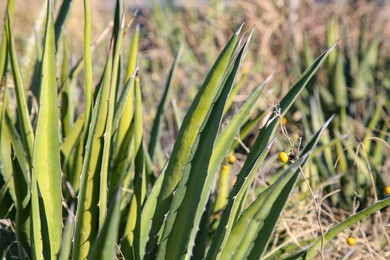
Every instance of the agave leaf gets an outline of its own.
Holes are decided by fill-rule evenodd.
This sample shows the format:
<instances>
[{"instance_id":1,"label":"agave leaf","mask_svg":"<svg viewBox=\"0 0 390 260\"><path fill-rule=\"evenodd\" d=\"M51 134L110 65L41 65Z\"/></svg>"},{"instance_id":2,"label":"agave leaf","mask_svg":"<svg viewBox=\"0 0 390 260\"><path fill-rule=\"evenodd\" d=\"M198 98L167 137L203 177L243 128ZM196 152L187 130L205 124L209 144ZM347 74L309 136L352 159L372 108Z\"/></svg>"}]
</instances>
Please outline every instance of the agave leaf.
<instances>
[{"instance_id":1,"label":"agave leaf","mask_svg":"<svg viewBox=\"0 0 390 260\"><path fill-rule=\"evenodd\" d=\"M117 132L120 120L123 114L124 109L127 104L130 93L133 92L134 78L138 71L137 67L134 73L127 81L124 87L121 95L118 101L115 105L114 117L113 122L114 131L113 135ZM121 163L128 165L128 161L123 162L123 161L116 165L114 164L116 167L110 171L112 172L108 175L109 179L108 183L109 185L108 193L110 198L114 193L113 192L118 189L121 183L126 172L126 171L117 169L123 166ZM125 139L123 145L126 143L128 147L132 147L131 142L132 140ZM121 158L128 158L129 153L129 149L127 149L127 153L121 154ZM133 138L133 130L131 130L127 136L129 138Z\"/></svg>"},{"instance_id":2,"label":"agave leaf","mask_svg":"<svg viewBox=\"0 0 390 260\"><path fill-rule=\"evenodd\" d=\"M69 133L62 144L60 149L62 161L62 167L64 174L64 181L69 181L72 186L73 192L78 193L80 182L80 176L82 165L84 146L82 142L84 139L82 134L84 123L84 114L81 114L74 124Z\"/></svg>"},{"instance_id":3,"label":"agave leaf","mask_svg":"<svg viewBox=\"0 0 390 260\"><path fill-rule=\"evenodd\" d=\"M390 196L388 198L381 200L361 211L351 216L342 222L328 230L324 235L324 245L328 244L330 240L331 240L339 234L359 221L373 214L383 208L390 205ZM320 251L322 238L317 239L304 254L302 257L304 259L314 259L315 257Z\"/></svg>"},{"instance_id":4,"label":"agave leaf","mask_svg":"<svg viewBox=\"0 0 390 260\"><path fill-rule=\"evenodd\" d=\"M8 92L6 86L6 82L5 80L1 82L1 89L3 96L3 100L0 100L0 165L0 185L3 191L0 197L1 206L2 205L6 205L6 200L10 201L9 205L16 201L15 189L13 188L14 184L12 166L12 151L11 147L12 143L12 131L17 131L12 123L9 127L8 124L11 120L6 120L9 116L7 109L9 105L9 99ZM4 206L4 209L0 210L0 216L3 218L7 213L9 207ZM10 196L4 196L5 194Z\"/></svg>"},{"instance_id":5,"label":"agave leaf","mask_svg":"<svg viewBox=\"0 0 390 260\"><path fill-rule=\"evenodd\" d=\"M18 250L17 246L15 242L16 238L15 237L15 233L11 231L7 230L3 228L0 228L0 255L3 259L10 258L18 256Z\"/></svg>"},{"instance_id":6,"label":"agave leaf","mask_svg":"<svg viewBox=\"0 0 390 260\"><path fill-rule=\"evenodd\" d=\"M160 192L164 177L164 175L165 171L163 170L161 174L160 174L155 182L151 191L146 200L142 209L141 218L141 226L140 243L139 241L140 247L140 255L141 257L145 255L145 251L148 237L152 224L152 217L154 214L156 207L158 196ZM128 219L130 219L130 215Z\"/></svg>"},{"instance_id":7,"label":"agave leaf","mask_svg":"<svg viewBox=\"0 0 390 260\"><path fill-rule=\"evenodd\" d=\"M134 91L129 91L128 99L125 106L120 119L119 124L116 140L116 153L114 153L114 158L121 154L120 146L123 145L123 141L128 133L129 131L134 112L134 106L133 102L134 98ZM127 82L134 74L136 70L137 66L138 52L139 30L139 26L137 26L132 39L131 44L128 63L128 68L125 80ZM133 87L130 85L130 90Z\"/></svg>"},{"instance_id":8,"label":"agave leaf","mask_svg":"<svg viewBox=\"0 0 390 260\"><path fill-rule=\"evenodd\" d=\"M277 221L286 204L289 197L294 187L300 172L318 142L321 135L333 118L332 116L324 125L311 139L301 152L300 159L291 165L271 186L261 193L255 201L247 208L234 225L232 231L226 244L221 253L221 258L226 259L232 258L239 259L245 258L256 259L261 258L267 246ZM237 241L243 241L238 244Z\"/></svg>"},{"instance_id":9,"label":"agave leaf","mask_svg":"<svg viewBox=\"0 0 390 260\"><path fill-rule=\"evenodd\" d=\"M118 101L115 105L115 109L113 121L113 126L115 129L116 132L121 118L123 114L123 112L128 100L128 97L133 88L132 87L134 83L134 78L136 73L138 73L138 68L136 68L136 70L134 74L129 78L125 84L124 88L120 97Z\"/></svg>"},{"instance_id":10,"label":"agave leaf","mask_svg":"<svg viewBox=\"0 0 390 260\"><path fill-rule=\"evenodd\" d=\"M71 153L76 147L79 141L83 129L84 119L84 114L81 114L74 124L69 133L66 137L64 141L61 145L61 146L60 150L62 155L65 159L69 157Z\"/></svg>"},{"instance_id":11,"label":"agave leaf","mask_svg":"<svg viewBox=\"0 0 390 260\"><path fill-rule=\"evenodd\" d=\"M140 194L136 194L139 198L139 204L142 208L145 198L146 194L146 184L145 167L145 163L143 147L143 138L142 105L142 101L140 83L139 77L135 77L135 103L134 126L135 129L134 134L134 141L135 155L136 153L134 167L135 165L135 184L140 181L141 185L140 190L141 188Z\"/></svg>"},{"instance_id":12,"label":"agave leaf","mask_svg":"<svg viewBox=\"0 0 390 260\"><path fill-rule=\"evenodd\" d=\"M141 259L140 251L141 252L139 240L138 238L141 236L141 209L145 199L146 193L146 178L144 158L143 143L142 111L142 100L138 75L135 79L135 98L136 104L134 118L134 125L135 129L134 136L134 146L136 150L135 165L135 190L131 199L129 216L127 222L123 242L122 252L126 259Z\"/></svg>"},{"instance_id":13,"label":"agave leaf","mask_svg":"<svg viewBox=\"0 0 390 260\"><path fill-rule=\"evenodd\" d=\"M8 42L7 44L8 38L7 33L8 19L5 22L2 34L0 50L0 75L2 80L4 75L5 75L6 70L4 69L7 67L8 61L7 48ZM10 11L11 7L8 7L8 14ZM1 83L1 87L3 87L2 85Z\"/></svg>"},{"instance_id":14,"label":"agave leaf","mask_svg":"<svg viewBox=\"0 0 390 260\"><path fill-rule=\"evenodd\" d=\"M269 83L273 76L271 75L258 87L253 92L239 110L233 117L217 138L215 147L212 156L209 168L210 173L216 173L222 162L228 152L234 141L234 137L238 134L240 130L243 125L247 120L253 111L256 103L258 101L263 90ZM214 177L211 178L214 179Z\"/></svg>"},{"instance_id":15,"label":"agave leaf","mask_svg":"<svg viewBox=\"0 0 390 260\"><path fill-rule=\"evenodd\" d=\"M61 248L60 254L58 259L63 260L67 260L71 257L71 253L72 241L74 230L74 209L75 205L73 204L72 204L68 213L68 217L67 217L63 233Z\"/></svg>"},{"instance_id":16,"label":"agave leaf","mask_svg":"<svg viewBox=\"0 0 390 260\"><path fill-rule=\"evenodd\" d=\"M317 88L316 88L313 95L310 99L310 108L312 112L311 114L312 114L311 120L313 129L319 129L321 125L325 122L324 116L324 112L321 107L321 105L320 96ZM330 144L331 141L329 135L323 135L321 138L323 144L324 150L323 154L324 152L325 163L326 163L328 167L327 168L331 175L336 175L336 172L333 166L334 165L332 151Z\"/></svg>"},{"instance_id":17,"label":"agave leaf","mask_svg":"<svg viewBox=\"0 0 390 260\"><path fill-rule=\"evenodd\" d=\"M234 67L231 73L227 75L228 79L224 85L221 93L211 110L206 123L200 133L197 141L192 150L193 156L187 164L177 188L175 191L170 209L167 214L160 244L159 245L157 259L178 259L186 254L189 238L193 228L199 228L193 226L193 217L197 211L201 211L201 215L204 208L199 208L196 206L200 198L202 188L207 175L207 171L214 144L216 138L223 114L223 110L227 99L233 85L234 79L239 66L244 48L243 47L240 52L234 63Z\"/></svg>"},{"instance_id":18,"label":"agave leaf","mask_svg":"<svg viewBox=\"0 0 390 260\"><path fill-rule=\"evenodd\" d=\"M245 71L236 84L234 85L226 103L224 110L224 115L226 115L226 114L231 107L231 106L233 103L234 99L237 95L237 94L242 86L244 84L247 77L247 73Z\"/></svg>"},{"instance_id":19,"label":"agave leaf","mask_svg":"<svg viewBox=\"0 0 390 260\"><path fill-rule=\"evenodd\" d=\"M334 65L333 71L331 76L331 80L332 80L331 84L333 87L333 92L335 96L335 103L338 107L342 108L346 106L347 106L348 101L347 94L347 88L344 75L345 76L342 57L340 53L337 56L336 62Z\"/></svg>"},{"instance_id":20,"label":"agave leaf","mask_svg":"<svg viewBox=\"0 0 390 260\"><path fill-rule=\"evenodd\" d=\"M308 155L306 154L288 168L273 185L261 193L257 199L242 213L240 217L234 225L227 242L224 248L222 248L221 257L223 259L243 259L247 257L251 254L256 255L261 255L268 243L269 236L273 230L280 213L283 209L299 175L299 169L306 160Z\"/></svg>"},{"instance_id":21,"label":"agave leaf","mask_svg":"<svg viewBox=\"0 0 390 260\"><path fill-rule=\"evenodd\" d=\"M138 177L136 181L134 192L131 198L130 207L125 229L124 234L121 245L121 250L123 255L125 259L141 259L141 252L142 250L140 246L141 244L137 238L141 237L141 232L140 228L141 224L142 196L144 190L143 185L142 177Z\"/></svg>"},{"instance_id":22,"label":"agave leaf","mask_svg":"<svg viewBox=\"0 0 390 260\"><path fill-rule=\"evenodd\" d=\"M85 104L84 135L87 136L89 124L90 124L92 109L93 105L92 101L93 97L92 98L93 92L92 88L93 84L92 66L91 45L91 16L89 0L84 0L84 63L84 69L85 77L84 75L85 81L84 85L85 87Z\"/></svg>"},{"instance_id":23,"label":"agave leaf","mask_svg":"<svg viewBox=\"0 0 390 260\"><path fill-rule=\"evenodd\" d=\"M20 125L22 140L27 154L28 160L31 164L32 159L34 139L34 134L31 123L29 117L29 113L24 91L22 80L17 60L14 43L14 38L10 23L10 19L8 14L6 21L7 21L5 25L7 27L8 42L8 46L10 61L12 69L15 87L15 91L17 103L18 121Z\"/></svg>"},{"instance_id":24,"label":"agave leaf","mask_svg":"<svg viewBox=\"0 0 390 260\"><path fill-rule=\"evenodd\" d=\"M32 259L41 259L43 256L43 252L42 235L40 231L42 226L41 224L40 217L39 213L40 209L38 193L38 187L37 183L36 178L32 178L31 187L30 186L31 192L31 244L33 249L31 253L32 255Z\"/></svg>"},{"instance_id":25,"label":"agave leaf","mask_svg":"<svg viewBox=\"0 0 390 260\"><path fill-rule=\"evenodd\" d=\"M271 117L265 125L260 131L251 151L248 156L239 174L235 185L231 193L227 207L224 211L219 225L213 239L207 255L207 259L219 259L221 250L225 245L230 233L234 219L236 219L238 210L247 189L253 180L254 174L257 170L269 149L270 141L274 134L279 124L281 116L284 116L302 90L316 71L320 65L334 47L334 44L333 46L320 55L313 63L300 77L295 84L284 97L280 102L278 107L276 107L274 113L277 117Z\"/></svg>"},{"instance_id":26,"label":"agave leaf","mask_svg":"<svg viewBox=\"0 0 390 260\"><path fill-rule=\"evenodd\" d=\"M62 59L61 70L61 82L64 82L64 89L61 93L61 99L60 97L61 105L60 109L61 117L61 121L62 139L68 135L71 130L73 124L75 111L75 102L72 102L72 98L74 95L74 84L70 84L70 82L66 80L69 67L68 55L69 48L67 38L63 37Z\"/></svg>"},{"instance_id":27,"label":"agave leaf","mask_svg":"<svg viewBox=\"0 0 390 260\"><path fill-rule=\"evenodd\" d=\"M327 35L327 46L330 47L339 39L340 35L339 23L336 17L332 16L327 22L327 31L326 29ZM336 64L338 55L339 54L336 50L335 52L331 53L327 61L327 67L328 71L332 71Z\"/></svg>"},{"instance_id":28,"label":"agave leaf","mask_svg":"<svg viewBox=\"0 0 390 260\"><path fill-rule=\"evenodd\" d=\"M213 237L212 243L207 254L206 259L218 258L222 257L220 256L221 250L225 245L230 234L234 221L237 216L237 213L246 194L247 190L251 185L257 171L263 161L268 153L271 147L274 140L271 140L268 146L261 150L254 146L251 152L253 157L253 151L261 151L255 158L251 158L251 163L245 167L245 164L239 174L238 178L235 185L232 190L229 198L228 203L224 211L219 224L216 232Z\"/></svg>"},{"instance_id":29,"label":"agave leaf","mask_svg":"<svg viewBox=\"0 0 390 260\"><path fill-rule=\"evenodd\" d=\"M35 181L39 187L42 206L40 206L44 211L39 212L42 230L34 230L34 232L41 232L43 240L43 254L45 258L57 258L61 244L62 222L62 204L61 181L61 173L59 147L60 147L58 125L58 109L56 79L56 67L54 25L51 0L47 1L47 17L45 33L41 72L41 85L38 120L36 130L36 137L34 146L32 179L34 187Z\"/></svg>"},{"instance_id":30,"label":"agave leaf","mask_svg":"<svg viewBox=\"0 0 390 260\"><path fill-rule=\"evenodd\" d=\"M100 177L99 205L99 227L101 228L103 225L106 213L107 207L108 171L110 155L112 130L112 122L114 115L115 97L120 61L120 55L123 35L124 25L124 15L123 13L121 25L116 38L115 47L112 70L111 80L109 94L107 98L102 101L107 103L107 117L105 122L104 139L104 146L103 150Z\"/></svg>"},{"instance_id":31,"label":"agave leaf","mask_svg":"<svg viewBox=\"0 0 390 260\"><path fill-rule=\"evenodd\" d=\"M90 253L87 259L114 259L116 254L116 242L118 234L118 230L120 215L121 190L118 190L114 199L110 201L110 205L108 213L103 226L96 240L93 245Z\"/></svg>"},{"instance_id":32,"label":"agave leaf","mask_svg":"<svg viewBox=\"0 0 390 260\"><path fill-rule=\"evenodd\" d=\"M29 165L24 151L22 142L7 113L4 117L5 122L3 126L2 125L3 130L7 130L9 133L14 155L13 158L13 167L12 171L13 175L13 186L12 190L14 193L16 198L15 202L16 210L16 234L18 241L23 247L27 254L31 257L30 252L31 247L30 230L30 214L31 210L30 205L30 191L29 187L30 183L29 174Z\"/></svg>"},{"instance_id":33,"label":"agave leaf","mask_svg":"<svg viewBox=\"0 0 390 260\"><path fill-rule=\"evenodd\" d=\"M115 142L113 150L112 160L110 166L110 179L109 183L111 192L117 188L130 167L130 161L134 153L133 154L132 146L133 132L132 123L134 115L134 95L135 91L132 85L128 85L128 90L126 86L122 91L122 97L126 93L125 91L129 91L126 101L123 110L119 119L119 123L117 122L118 118L115 116L114 126L118 128L114 138ZM128 80L134 76L138 70L137 66L139 33L139 26L137 26L132 39L128 63L128 68L125 80L126 84L134 82Z\"/></svg>"},{"instance_id":34,"label":"agave leaf","mask_svg":"<svg viewBox=\"0 0 390 260\"><path fill-rule=\"evenodd\" d=\"M172 154L168 164L159 197L149 237L148 250L148 254L154 254L151 249L155 248L156 241L156 237L160 230L164 219L164 215L168 212L172 199L172 194L180 180L186 165L191 156L191 151L208 114L211 106L217 97L220 87L229 64L234 50L236 46L241 27L233 36L220 55L207 77L185 117L174 146Z\"/></svg>"},{"instance_id":35,"label":"agave leaf","mask_svg":"<svg viewBox=\"0 0 390 260\"><path fill-rule=\"evenodd\" d=\"M0 218L7 218L13 208L12 204L16 203L17 198L15 193L13 172L12 165L12 135L11 130L7 126L4 119L7 115L5 109L8 103L8 98L6 97L6 102L7 103L3 104L1 113L3 114L2 119L0 122L0 160L0 203L2 206L0 209ZM15 127L11 124L12 128Z\"/></svg>"},{"instance_id":36,"label":"agave leaf","mask_svg":"<svg viewBox=\"0 0 390 260\"><path fill-rule=\"evenodd\" d=\"M55 23L55 39L56 47L60 38L63 26L64 25L69 13L70 8L72 5L72 0L63 0L60 7L58 13Z\"/></svg>"},{"instance_id":37,"label":"agave leaf","mask_svg":"<svg viewBox=\"0 0 390 260\"><path fill-rule=\"evenodd\" d=\"M40 75L40 71L42 55L42 43L43 41L42 36L44 33L47 8L45 1L41 1L39 6L39 11L38 15L34 18L34 28L26 40L25 46L21 60L20 67L21 75L23 75L23 84L25 88L25 91L32 91L34 96L39 100Z\"/></svg>"},{"instance_id":38,"label":"agave leaf","mask_svg":"<svg viewBox=\"0 0 390 260\"><path fill-rule=\"evenodd\" d=\"M210 225L210 219L212 212L213 209L212 200L209 200L206 206L206 210L204 211L201 219L199 225L199 230L196 234L196 238L192 250L192 254L191 259L200 259L204 258L206 250L208 246L209 239Z\"/></svg>"},{"instance_id":39,"label":"agave leaf","mask_svg":"<svg viewBox=\"0 0 390 260\"><path fill-rule=\"evenodd\" d=\"M99 190L101 163L104 144L104 134L108 111L108 105L107 101L110 94L110 87L112 67L112 53L113 43L111 42L110 51L108 55L104 72L103 79L92 113L91 122L88 135L84 158L80 184L80 188L78 200L78 207L76 215L76 224L73 248L73 259L85 258L88 256L92 241L96 238L97 232L99 209L98 211L99 194L94 191Z\"/></svg>"},{"instance_id":40,"label":"agave leaf","mask_svg":"<svg viewBox=\"0 0 390 260\"><path fill-rule=\"evenodd\" d=\"M173 63L170 71L168 77L163 95L158 107L157 110L152 129L149 142L148 151L152 160L154 157L154 152L156 148L156 144L160 141L161 131L161 126L165 111L172 88L173 84L173 79L175 75L183 47L182 43L177 52Z\"/></svg>"}]
</instances>

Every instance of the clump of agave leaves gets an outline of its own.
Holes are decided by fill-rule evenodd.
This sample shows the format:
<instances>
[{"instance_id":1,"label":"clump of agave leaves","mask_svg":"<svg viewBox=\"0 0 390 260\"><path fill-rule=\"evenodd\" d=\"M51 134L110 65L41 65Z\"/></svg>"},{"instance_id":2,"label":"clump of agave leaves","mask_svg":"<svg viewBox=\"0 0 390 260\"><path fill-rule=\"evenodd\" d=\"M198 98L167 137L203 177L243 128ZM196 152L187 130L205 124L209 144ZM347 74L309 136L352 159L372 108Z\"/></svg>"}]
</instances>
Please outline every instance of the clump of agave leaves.
<instances>
[{"instance_id":1,"label":"clump of agave leaves","mask_svg":"<svg viewBox=\"0 0 390 260\"><path fill-rule=\"evenodd\" d=\"M139 28L134 33L125 76L122 80L122 41L126 26L122 3L118 1L115 16L115 24L101 79L93 90L92 54L90 35L91 18L88 1L84 0L85 12L85 34L84 59L71 69L63 60L61 84L57 80L57 60L61 56L58 49L61 30L72 1L63 1L58 16L54 21L52 1L47 0L47 12L41 58L36 61L36 71L21 75L16 55L12 27L14 1L8 0L1 50L0 70L3 80L0 125L1 133L1 204L8 212L0 217L12 220L13 231L2 229L1 235L4 240L2 249L5 256L16 255L21 258L46 259L112 259L116 257L128 259L202 259L239 259L243 258L258 259L264 254L276 223L308 159L331 118L307 141L297 157L273 183L252 201L247 198L253 181L273 143L282 118L334 46L319 56L278 103L268 120L261 128L229 195L214 232L210 233L210 216L213 205L212 186L223 160L231 151L234 139L248 120L270 77L253 92L223 128L221 122L227 108L237 72L243 59L252 34L242 33L242 24L233 35L211 68L183 120L171 154L162 171L154 172L153 160L158 154L162 121L172 85L172 81L181 51L177 54L151 130L148 147L144 146L144 137L140 75L143 69L137 66ZM390 200L385 198L324 233L309 247L295 253L305 258L312 258L336 235L366 216L390 204ZM80 69L84 68L84 82L85 110L73 118L68 113L72 108L72 86ZM29 103L26 98L26 91L38 88L37 96L39 103L37 117L30 115ZM6 88L12 77L14 89ZM66 60L67 55L64 47L62 59ZM24 82L31 82L30 87L23 86Z\"/></svg>"}]
</instances>

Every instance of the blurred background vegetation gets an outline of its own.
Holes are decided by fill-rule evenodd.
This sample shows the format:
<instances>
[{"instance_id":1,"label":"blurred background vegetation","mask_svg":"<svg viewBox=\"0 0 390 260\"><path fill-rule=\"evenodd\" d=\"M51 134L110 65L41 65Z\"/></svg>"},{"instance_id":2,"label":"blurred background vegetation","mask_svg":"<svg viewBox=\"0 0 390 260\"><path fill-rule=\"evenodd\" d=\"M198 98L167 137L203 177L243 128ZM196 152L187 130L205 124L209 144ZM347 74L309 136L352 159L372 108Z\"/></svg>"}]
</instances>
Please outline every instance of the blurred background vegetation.
<instances>
[{"instance_id":1,"label":"blurred background vegetation","mask_svg":"<svg viewBox=\"0 0 390 260\"><path fill-rule=\"evenodd\" d=\"M169 104L162 135L162 152L169 155L178 130L176 117L183 117L212 63L238 25L245 19L247 29L256 28L238 83L243 86L233 101L232 111L258 86L271 74L275 72L275 76L267 89L263 93L262 103L257 104L258 112L251 129L257 129L264 120L264 116L274 108L275 100L279 100L319 53L338 41L337 47L287 115L287 129L294 142L313 134L312 129L318 129L334 113L335 118L321 140L322 144L305 170L317 199L322 205L321 222L325 229L386 196L385 187L390 184L390 78L389 74L390 64L390 3L386 1L318 1L310 0L238 1L146 1L124 1L131 14L138 9L137 22L141 25L140 56L141 78L143 82L144 118L146 138L163 91L169 70L180 44L184 45L183 54L174 81L172 99ZM390 259L389 221L390 213L388 208L340 235L326 249L326 259L349 256L353 259ZM317 218L307 185L302 183L296 191L284 213L274 235L269 256L286 257L279 249L288 244L298 247L310 242L318 230ZM38 52L32 43L41 38L45 13L45 1L24 0L16 1L14 29L17 51L25 57ZM113 26L114 1L91 0L92 18L92 36L96 38L96 49L93 56L94 75L101 75L108 46L108 33L104 32ZM72 67L81 57L83 48L83 1L73 1L69 18L64 29L72 57L69 61ZM255 181L258 192L274 180L273 176L283 169L276 160L278 150L290 150L290 144L281 137ZM246 147L237 146L236 152L237 160L232 167L233 173L238 171L245 156ZM79 104L79 114L83 109L83 92L79 90L73 101ZM352 235L358 238L358 246L351 248L346 245L345 240ZM242 139L249 148L256 134L254 130ZM29 60L20 60L24 68L29 72ZM6 1L0 1L0 14L4 13ZM79 76L80 90L83 82L82 72ZM155 166L161 170L163 162ZM94 78L95 85L100 78Z\"/></svg>"}]
</instances>

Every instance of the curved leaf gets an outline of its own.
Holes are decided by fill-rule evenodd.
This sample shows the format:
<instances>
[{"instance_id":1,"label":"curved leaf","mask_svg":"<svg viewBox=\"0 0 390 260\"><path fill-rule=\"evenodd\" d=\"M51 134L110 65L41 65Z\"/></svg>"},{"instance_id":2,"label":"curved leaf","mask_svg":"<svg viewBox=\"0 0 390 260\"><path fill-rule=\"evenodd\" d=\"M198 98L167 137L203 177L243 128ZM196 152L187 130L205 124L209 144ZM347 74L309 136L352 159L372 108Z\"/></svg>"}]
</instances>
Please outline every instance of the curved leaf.
<instances>
[{"instance_id":1,"label":"curved leaf","mask_svg":"<svg viewBox=\"0 0 390 260\"><path fill-rule=\"evenodd\" d=\"M58 119L58 104L57 99L55 43L54 26L51 0L47 0L47 16L45 37L41 71L41 84L39 108L38 119L36 130L36 137L34 146L32 178L33 186L37 185L41 199L39 207L44 210L39 212L41 224L41 230L34 230L34 232L41 232L43 241L43 254L45 258L50 259L57 258L60 250L62 229L62 201L61 182L60 149ZM33 206L33 210L38 209Z\"/></svg>"},{"instance_id":2,"label":"curved leaf","mask_svg":"<svg viewBox=\"0 0 390 260\"><path fill-rule=\"evenodd\" d=\"M148 249L147 253L152 254L155 247L157 235L159 232L164 219L164 215L168 212L171 202L173 193L182 176L183 171L187 163L191 156L191 151L203 124L209 112L211 106L217 97L218 92L231 59L233 52L237 45L238 37L242 27L235 33L218 58L203 84L185 117L174 146L173 151L166 170L155 213L149 238Z\"/></svg>"}]
</instances>

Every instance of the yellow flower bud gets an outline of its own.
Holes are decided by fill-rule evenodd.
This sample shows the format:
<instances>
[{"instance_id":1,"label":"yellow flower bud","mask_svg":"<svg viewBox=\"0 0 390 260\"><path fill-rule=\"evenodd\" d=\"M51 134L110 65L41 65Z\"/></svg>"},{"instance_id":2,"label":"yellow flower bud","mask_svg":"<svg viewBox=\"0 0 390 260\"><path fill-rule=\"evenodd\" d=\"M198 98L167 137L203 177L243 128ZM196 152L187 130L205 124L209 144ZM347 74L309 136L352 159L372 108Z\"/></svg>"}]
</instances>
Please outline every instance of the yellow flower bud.
<instances>
[{"instance_id":1,"label":"yellow flower bud","mask_svg":"<svg viewBox=\"0 0 390 260\"><path fill-rule=\"evenodd\" d=\"M287 163L289 161L289 157L287 153L285 152L280 152L279 155L279 161L283 163Z\"/></svg>"},{"instance_id":2,"label":"yellow flower bud","mask_svg":"<svg viewBox=\"0 0 390 260\"><path fill-rule=\"evenodd\" d=\"M228 162L229 164L233 164L236 160L236 158L234 154L232 154L228 156Z\"/></svg>"},{"instance_id":3,"label":"yellow flower bud","mask_svg":"<svg viewBox=\"0 0 390 260\"><path fill-rule=\"evenodd\" d=\"M356 244L356 238L355 238L351 236L352 237L348 237L346 241L349 246L355 246Z\"/></svg>"},{"instance_id":4,"label":"yellow flower bud","mask_svg":"<svg viewBox=\"0 0 390 260\"><path fill-rule=\"evenodd\" d=\"M287 122L288 122L286 117L283 116L281 120L281 123L283 126L287 124Z\"/></svg>"},{"instance_id":5,"label":"yellow flower bud","mask_svg":"<svg viewBox=\"0 0 390 260\"><path fill-rule=\"evenodd\" d=\"M228 171L230 167L229 165L223 165L221 168L222 171Z\"/></svg>"},{"instance_id":6,"label":"yellow flower bud","mask_svg":"<svg viewBox=\"0 0 390 260\"><path fill-rule=\"evenodd\" d=\"M250 69L249 66L245 66L242 68L242 72L245 76L245 74L249 73Z\"/></svg>"},{"instance_id":7,"label":"yellow flower bud","mask_svg":"<svg viewBox=\"0 0 390 260\"><path fill-rule=\"evenodd\" d=\"M385 187L384 191L386 195L390 195L390 185L389 185L385 186Z\"/></svg>"}]
</instances>

